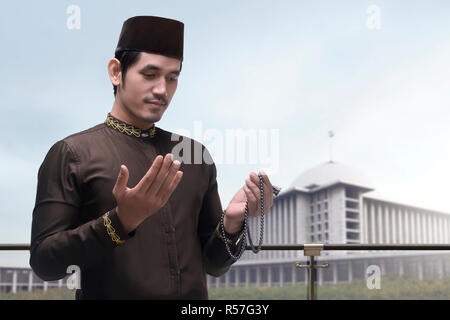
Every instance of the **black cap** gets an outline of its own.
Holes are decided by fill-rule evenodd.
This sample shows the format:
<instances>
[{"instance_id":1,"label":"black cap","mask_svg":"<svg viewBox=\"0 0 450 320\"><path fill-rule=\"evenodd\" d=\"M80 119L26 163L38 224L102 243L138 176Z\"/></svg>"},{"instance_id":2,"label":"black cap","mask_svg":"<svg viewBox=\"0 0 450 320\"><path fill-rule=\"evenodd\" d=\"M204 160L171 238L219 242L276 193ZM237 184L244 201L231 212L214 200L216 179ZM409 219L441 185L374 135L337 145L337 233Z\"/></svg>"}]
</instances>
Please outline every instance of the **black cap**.
<instances>
[{"instance_id":1,"label":"black cap","mask_svg":"<svg viewBox=\"0 0 450 320\"><path fill-rule=\"evenodd\" d=\"M141 51L159 54L183 60L184 23L171 19L153 16L136 16L126 20L123 25L115 52L126 50Z\"/></svg>"}]
</instances>

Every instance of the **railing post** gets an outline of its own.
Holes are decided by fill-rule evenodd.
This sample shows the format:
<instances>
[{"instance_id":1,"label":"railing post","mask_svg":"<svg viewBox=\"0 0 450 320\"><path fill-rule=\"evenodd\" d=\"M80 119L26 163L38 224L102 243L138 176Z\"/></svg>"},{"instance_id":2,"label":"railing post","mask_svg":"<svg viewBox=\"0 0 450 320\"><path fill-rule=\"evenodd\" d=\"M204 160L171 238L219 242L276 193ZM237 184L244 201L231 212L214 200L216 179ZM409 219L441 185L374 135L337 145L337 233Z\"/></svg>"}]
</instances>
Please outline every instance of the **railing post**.
<instances>
[{"instance_id":1,"label":"railing post","mask_svg":"<svg viewBox=\"0 0 450 320\"><path fill-rule=\"evenodd\" d=\"M310 265L303 265L299 263L296 264L296 268L307 268L309 272L309 277L307 289L307 299L312 300L318 299L315 288L315 268L328 268L329 264L327 263L320 265L314 265L314 256L320 256L321 252L323 249L323 244L304 244L304 256L310 256Z\"/></svg>"}]
</instances>

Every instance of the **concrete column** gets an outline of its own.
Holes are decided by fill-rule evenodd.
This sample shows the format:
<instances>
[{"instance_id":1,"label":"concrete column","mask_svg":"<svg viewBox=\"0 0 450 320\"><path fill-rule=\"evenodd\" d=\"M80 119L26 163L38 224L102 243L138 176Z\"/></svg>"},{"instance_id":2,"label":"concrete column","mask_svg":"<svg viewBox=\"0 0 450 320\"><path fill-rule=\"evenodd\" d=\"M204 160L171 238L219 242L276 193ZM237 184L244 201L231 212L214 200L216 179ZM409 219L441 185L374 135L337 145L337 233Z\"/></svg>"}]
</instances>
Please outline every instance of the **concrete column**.
<instances>
[{"instance_id":1,"label":"concrete column","mask_svg":"<svg viewBox=\"0 0 450 320\"><path fill-rule=\"evenodd\" d=\"M425 213L423 216L423 233L424 243L429 244L427 243L431 243L430 238L429 239L430 235L428 224L429 225L428 221L428 217Z\"/></svg>"},{"instance_id":2,"label":"concrete column","mask_svg":"<svg viewBox=\"0 0 450 320\"><path fill-rule=\"evenodd\" d=\"M440 216L435 216L435 220L436 230L436 243L441 243L441 237L442 231L441 233L442 227L442 225Z\"/></svg>"},{"instance_id":3,"label":"concrete column","mask_svg":"<svg viewBox=\"0 0 450 320\"><path fill-rule=\"evenodd\" d=\"M430 215L431 227L432 243L436 243L437 235L436 220L434 215Z\"/></svg>"},{"instance_id":4,"label":"concrete column","mask_svg":"<svg viewBox=\"0 0 450 320\"><path fill-rule=\"evenodd\" d=\"M402 258L401 257L398 261L399 269L399 276L403 276L404 274L404 262Z\"/></svg>"},{"instance_id":5,"label":"concrete column","mask_svg":"<svg viewBox=\"0 0 450 320\"><path fill-rule=\"evenodd\" d=\"M446 238L446 217L444 216L442 216L442 242L443 244L447 243Z\"/></svg>"},{"instance_id":6,"label":"concrete column","mask_svg":"<svg viewBox=\"0 0 450 320\"><path fill-rule=\"evenodd\" d=\"M433 241L434 243L438 243L439 241L439 234L438 223L437 216L435 215L432 216L433 230L433 234L434 236Z\"/></svg>"},{"instance_id":7,"label":"concrete column","mask_svg":"<svg viewBox=\"0 0 450 320\"><path fill-rule=\"evenodd\" d=\"M420 236L421 238L420 229L420 222L419 218L420 218L419 212L415 211L414 214L414 220L416 237L415 239L416 243L421 243L421 241Z\"/></svg>"},{"instance_id":8,"label":"concrete column","mask_svg":"<svg viewBox=\"0 0 450 320\"><path fill-rule=\"evenodd\" d=\"M425 219L423 212L419 213L419 223L420 235L421 243L423 244L427 243L426 240L426 236Z\"/></svg>"},{"instance_id":9,"label":"concrete column","mask_svg":"<svg viewBox=\"0 0 450 320\"><path fill-rule=\"evenodd\" d=\"M207 279L208 279L207 281L210 287L214 287L215 283L213 283L212 276L210 276L208 275Z\"/></svg>"},{"instance_id":10,"label":"concrete column","mask_svg":"<svg viewBox=\"0 0 450 320\"><path fill-rule=\"evenodd\" d=\"M377 223L378 235L378 242L381 243L385 243L385 241L383 235L384 231L383 224L383 217L382 206L380 203L377 207L377 215L378 219Z\"/></svg>"},{"instance_id":11,"label":"concrete column","mask_svg":"<svg viewBox=\"0 0 450 320\"><path fill-rule=\"evenodd\" d=\"M296 239L296 232L295 228L296 224L295 221L296 219L294 211L295 205L294 207L295 201L295 196L291 196L289 202L289 210L290 224L289 222L290 230L290 238L288 239L288 243L291 244L297 244ZM295 255L295 251L288 251L289 258L290 257L294 257Z\"/></svg>"},{"instance_id":12,"label":"concrete column","mask_svg":"<svg viewBox=\"0 0 450 320\"><path fill-rule=\"evenodd\" d=\"M245 269L245 287L248 288L250 283L250 273L249 266L244 267Z\"/></svg>"},{"instance_id":13,"label":"concrete column","mask_svg":"<svg viewBox=\"0 0 450 320\"><path fill-rule=\"evenodd\" d=\"M449 218L445 218L445 231L447 235L445 242L448 243L450 243L450 220Z\"/></svg>"},{"instance_id":14,"label":"concrete column","mask_svg":"<svg viewBox=\"0 0 450 320\"><path fill-rule=\"evenodd\" d=\"M308 208L306 212L301 212L300 207L301 209L301 196L297 195L295 199L296 203L295 207L297 211L295 213L295 225L297 237L295 240L295 244L298 244L302 242L300 242L301 236L303 233L301 228L304 227L303 219L310 216L309 205L306 207Z\"/></svg>"},{"instance_id":15,"label":"concrete column","mask_svg":"<svg viewBox=\"0 0 450 320\"><path fill-rule=\"evenodd\" d=\"M445 227L444 231L444 235L445 243L450 243L450 239L449 228L450 228L449 223L449 218L447 217L443 220L445 221L444 226L445 224L444 229Z\"/></svg>"},{"instance_id":16,"label":"concrete column","mask_svg":"<svg viewBox=\"0 0 450 320\"><path fill-rule=\"evenodd\" d=\"M417 239L416 224L416 212L414 211L410 211L410 220L411 228L410 237L411 243L416 244L418 243Z\"/></svg>"},{"instance_id":17,"label":"concrete column","mask_svg":"<svg viewBox=\"0 0 450 320\"><path fill-rule=\"evenodd\" d=\"M279 265L279 271L280 269L279 276L280 287L283 287L284 281L284 267L283 265Z\"/></svg>"},{"instance_id":18,"label":"concrete column","mask_svg":"<svg viewBox=\"0 0 450 320\"><path fill-rule=\"evenodd\" d=\"M405 243L405 227L404 216L404 212L402 208L399 208L398 211L398 227L399 243Z\"/></svg>"},{"instance_id":19,"label":"concrete column","mask_svg":"<svg viewBox=\"0 0 450 320\"><path fill-rule=\"evenodd\" d=\"M288 242L289 230L289 226L290 222L288 222L288 217L289 219L287 207L288 207L288 199L284 199L280 201L283 201L283 220L284 224L283 229L283 244L287 244ZM283 259L284 258L288 255L287 251L281 251Z\"/></svg>"},{"instance_id":20,"label":"concrete column","mask_svg":"<svg viewBox=\"0 0 450 320\"><path fill-rule=\"evenodd\" d=\"M268 283L267 281L268 287L272 287L272 269L271 265L268 265L267 269L268 271Z\"/></svg>"},{"instance_id":21,"label":"concrete column","mask_svg":"<svg viewBox=\"0 0 450 320\"><path fill-rule=\"evenodd\" d=\"M283 244L287 244L289 240L289 232L290 224L289 217L288 213L289 213L288 209L289 199L288 199L287 199L281 201L284 201L283 211L284 223L284 231ZM288 253L287 251L282 251L282 255L283 257L287 257Z\"/></svg>"},{"instance_id":22,"label":"concrete column","mask_svg":"<svg viewBox=\"0 0 450 320\"><path fill-rule=\"evenodd\" d=\"M12 293L15 294L17 293L17 270L15 270L13 271L12 282Z\"/></svg>"},{"instance_id":23,"label":"concrete column","mask_svg":"<svg viewBox=\"0 0 450 320\"><path fill-rule=\"evenodd\" d=\"M368 208L367 201L368 200L364 201L362 218L363 236L363 242L365 243L369 243L369 229L368 212ZM329 227L331 228L331 224Z\"/></svg>"},{"instance_id":24,"label":"concrete column","mask_svg":"<svg viewBox=\"0 0 450 320\"><path fill-rule=\"evenodd\" d=\"M438 278L441 279L443 278L444 270L444 261L446 261L442 258L438 258L436 262L438 270Z\"/></svg>"},{"instance_id":25,"label":"concrete column","mask_svg":"<svg viewBox=\"0 0 450 320\"><path fill-rule=\"evenodd\" d=\"M325 269L322 269L318 268L317 270L316 268L316 273L318 277L318 285L322 285L323 283L323 270ZM320 262L319 260L318 263Z\"/></svg>"},{"instance_id":26,"label":"concrete column","mask_svg":"<svg viewBox=\"0 0 450 320\"><path fill-rule=\"evenodd\" d=\"M438 232L438 236L437 239L438 243L442 243L442 220L440 215L438 216L436 216L436 220Z\"/></svg>"},{"instance_id":27,"label":"concrete column","mask_svg":"<svg viewBox=\"0 0 450 320\"><path fill-rule=\"evenodd\" d=\"M371 233L371 243L375 243L377 242L376 235L376 227L375 212L375 208L373 202L370 206L370 215Z\"/></svg>"},{"instance_id":28,"label":"concrete column","mask_svg":"<svg viewBox=\"0 0 450 320\"><path fill-rule=\"evenodd\" d=\"M420 280L423 280L424 278L423 262L420 258L418 261L417 259L417 267L418 275L417 275Z\"/></svg>"},{"instance_id":29,"label":"concrete column","mask_svg":"<svg viewBox=\"0 0 450 320\"><path fill-rule=\"evenodd\" d=\"M28 292L31 292L33 288L33 274L32 270L29 270L28 277Z\"/></svg>"},{"instance_id":30,"label":"concrete column","mask_svg":"<svg viewBox=\"0 0 450 320\"><path fill-rule=\"evenodd\" d=\"M387 243L391 243L390 230L390 219L389 210L388 206L385 206L384 209L384 215L385 213L384 219L385 223L384 227L385 237L385 242Z\"/></svg>"},{"instance_id":31,"label":"concrete column","mask_svg":"<svg viewBox=\"0 0 450 320\"><path fill-rule=\"evenodd\" d=\"M296 281L296 270L295 265L291 267L291 284L294 285L295 285Z\"/></svg>"},{"instance_id":32,"label":"concrete column","mask_svg":"<svg viewBox=\"0 0 450 320\"><path fill-rule=\"evenodd\" d=\"M282 239L283 227L281 219L282 212L281 207L281 199L278 203L277 214L277 224L278 228L277 233L277 244L281 244L282 243ZM275 257L277 258L281 258L281 251L273 251L276 253Z\"/></svg>"},{"instance_id":33,"label":"concrete column","mask_svg":"<svg viewBox=\"0 0 450 320\"><path fill-rule=\"evenodd\" d=\"M353 280L353 272L352 265L352 261L351 259L348 263L348 282L352 282Z\"/></svg>"},{"instance_id":34,"label":"concrete column","mask_svg":"<svg viewBox=\"0 0 450 320\"><path fill-rule=\"evenodd\" d=\"M422 225L421 220L421 215L420 211L416 211L415 214L415 219L416 231L417 237L416 237L418 245L419 244L424 242L422 242L422 238L421 225Z\"/></svg>"},{"instance_id":35,"label":"concrete column","mask_svg":"<svg viewBox=\"0 0 450 320\"><path fill-rule=\"evenodd\" d=\"M425 244L429 243L428 238L427 218L424 213L421 215L422 225L422 229L421 227L422 233L422 240L424 244Z\"/></svg>"},{"instance_id":36,"label":"concrete column","mask_svg":"<svg viewBox=\"0 0 450 320\"><path fill-rule=\"evenodd\" d=\"M330 264L332 265L333 279L333 283L336 284L337 284L338 280L337 263L337 262Z\"/></svg>"},{"instance_id":37,"label":"concrete column","mask_svg":"<svg viewBox=\"0 0 450 320\"><path fill-rule=\"evenodd\" d=\"M47 291L48 287L48 282L46 281L44 281L43 290L45 293Z\"/></svg>"},{"instance_id":38,"label":"concrete column","mask_svg":"<svg viewBox=\"0 0 450 320\"><path fill-rule=\"evenodd\" d=\"M272 244L273 242L273 234L275 231L275 226L273 221L275 214L275 208L276 202L273 203L275 203L273 207L272 206L271 211L267 220L268 220L267 224L266 225L268 228L267 232L268 231L266 243L268 244ZM270 259L271 257L271 252L267 250L264 256L265 258Z\"/></svg>"},{"instance_id":39,"label":"concrete column","mask_svg":"<svg viewBox=\"0 0 450 320\"><path fill-rule=\"evenodd\" d=\"M261 265L257 265L259 266L256 266L256 286L260 286L261 284L261 274L262 270L261 269Z\"/></svg>"},{"instance_id":40,"label":"concrete column","mask_svg":"<svg viewBox=\"0 0 450 320\"><path fill-rule=\"evenodd\" d=\"M416 227L415 229L417 234L416 241L417 239L417 243L422 243L421 226L420 213L421 212L417 211L415 213L415 223Z\"/></svg>"},{"instance_id":41,"label":"concrete column","mask_svg":"<svg viewBox=\"0 0 450 320\"><path fill-rule=\"evenodd\" d=\"M430 225L430 229L431 243L435 243L435 229L434 218L430 213L429 217Z\"/></svg>"},{"instance_id":42,"label":"concrete column","mask_svg":"<svg viewBox=\"0 0 450 320\"><path fill-rule=\"evenodd\" d=\"M404 211L404 221L405 243L407 244L411 243L410 235L411 231L410 224L410 219L409 214L410 216L410 211L405 208Z\"/></svg>"},{"instance_id":43,"label":"concrete column","mask_svg":"<svg viewBox=\"0 0 450 320\"><path fill-rule=\"evenodd\" d=\"M391 221L392 225L391 230L392 228L392 243L396 244L397 242L398 244L397 231L396 214L396 210L393 206L391 212L391 216L392 220Z\"/></svg>"},{"instance_id":44,"label":"concrete column","mask_svg":"<svg viewBox=\"0 0 450 320\"><path fill-rule=\"evenodd\" d=\"M437 243L441 243L442 227L441 217L440 216L436 216L435 218L436 222L437 234Z\"/></svg>"},{"instance_id":45,"label":"concrete column","mask_svg":"<svg viewBox=\"0 0 450 320\"><path fill-rule=\"evenodd\" d=\"M428 214L427 218L428 232L428 243L433 243L434 241L433 230L433 226L432 219L431 215Z\"/></svg>"},{"instance_id":46,"label":"concrete column","mask_svg":"<svg viewBox=\"0 0 450 320\"><path fill-rule=\"evenodd\" d=\"M381 276L385 275L386 273L385 259L384 258L380 260L380 268Z\"/></svg>"}]
</instances>

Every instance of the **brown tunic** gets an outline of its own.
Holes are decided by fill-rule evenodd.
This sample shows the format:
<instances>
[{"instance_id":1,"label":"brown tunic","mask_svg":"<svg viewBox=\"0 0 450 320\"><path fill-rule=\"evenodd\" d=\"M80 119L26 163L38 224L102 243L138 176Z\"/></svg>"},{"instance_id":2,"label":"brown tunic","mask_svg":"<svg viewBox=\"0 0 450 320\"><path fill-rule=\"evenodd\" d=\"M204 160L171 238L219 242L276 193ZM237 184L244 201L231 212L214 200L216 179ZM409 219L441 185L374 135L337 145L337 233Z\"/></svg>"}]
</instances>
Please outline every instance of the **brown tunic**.
<instances>
[{"instance_id":1,"label":"brown tunic","mask_svg":"<svg viewBox=\"0 0 450 320\"><path fill-rule=\"evenodd\" d=\"M76 299L207 299L206 273L215 276L224 274L234 261L229 257L222 239L215 232L223 210L219 198L215 164L205 160L211 155L203 144L183 136L173 135L179 139L172 141L172 133L157 127L155 137L138 137L119 131L103 123L69 136L57 142L52 146L39 169L36 202L33 212L30 257L30 264L37 275L47 281L65 278L68 265L78 265L81 270L81 290L77 290ZM129 234L125 232L115 211L117 204L112 192L122 163L129 169L128 188L134 187L146 173L157 155L172 153L175 159L183 161L179 170L183 171L183 177L165 205ZM103 216L107 211L118 236L126 242L119 245L113 242L104 224ZM180 142L189 147L176 154L174 147ZM206 155L201 163L194 156L199 150ZM234 243L241 234L228 235ZM232 244L232 250L235 255L238 248Z\"/></svg>"}]
</instances>

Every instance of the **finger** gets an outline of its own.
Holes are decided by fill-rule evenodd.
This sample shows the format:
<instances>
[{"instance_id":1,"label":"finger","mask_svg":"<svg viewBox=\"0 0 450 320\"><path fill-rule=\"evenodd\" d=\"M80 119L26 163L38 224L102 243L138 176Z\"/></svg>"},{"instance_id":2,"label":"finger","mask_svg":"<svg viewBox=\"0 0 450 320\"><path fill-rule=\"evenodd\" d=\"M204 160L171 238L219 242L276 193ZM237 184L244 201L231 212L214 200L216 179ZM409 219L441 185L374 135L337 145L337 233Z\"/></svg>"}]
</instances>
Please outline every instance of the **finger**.
<instances>
[{"instance_id":1,"label":"finger","mask_svg":"<svg viewBox=\"0 0 450 320\"><path fill-rule=\"evenodd\" d=\"M173 177L169 185L161 195L161 197L165 203L168 199L175 189L181 180L181 179L183 175L183 171L177 171Z\"/></svg>"},{"instance_id":2,"label":"finger","mask_svg":"<svg viewBox=\"0 0 450 320\"><path fill-rule=\"evenodd\" d=\"M258 187L252 183L249 179L246 179L245 182L245 187L248 189L252 196L250 200L255 202L260 200L260 196L259 187Z\"/></svg>"},{"instance_id":3,"label":"finger","mask_svg":"<svg viewBox=\"0 0 450 320\"><path fill-rule=\"evenodd\" d=\"M171 187L169 187L177 172L181 165L181 163L179 160L175 160L171 166L168 173L163 182L160 189L157 191L156 192L156 196L158 196L166 193L166 191Z\"/></svg>"},{"instance_id":4,"label":"finger","mask_svg":"<svg viewBox=\"0 0 450 320\"><path fill-rule=\"evenodd\" d=\"M260 170L257 177L255 173L255 175L259 180L259 175L262 177L263 181L264 188L264 192L265 200L267 200L267 204L269 208L273 203L273 190L272 185L267 175L264 171Z\"/></svg>"},{"instance_id":5,"label":"finger","mask_svg":"<svg viewBox=\"0 0 450 320\"><path fill-rule=\"evenodd\" d=\"M260 182L259 177L253 172L252 171L249 175L249 177L253 183L254 181L254 183L259 186Z\"/></svg>"},{"instance_id":6,"label":"finger","mask_svg":"<svg viewBox=\"0 0 450 320\"><path fill-rule=\"evenodd\" d=\"M126 185L128 181L129 175L129 173L127 168L125 165L121 165L119 173L117 178L116 183L113 189L113 194L120 194L124 191L125 191L127 187Z\"/></svg>"},{"instance_id":7,"label":"finger","mask_svg":"<svg viewBox=\"0 0 450 320\"><path fill-rule=\"evenodd\" d=\"M164 182L165 179L169 170L173 163L172 159L173 159L172 153L168 153L164 158L162 165L154 180L149 188L146 192L150 194L154 194L158 193L159 190Z\"/></svg>"},{"instance_id":8,"label":"finger","mask_svg":"<svg viewBox=\"0 0 450 320\"><path fill-rule=\"evenodd\" d=\"M251 190L256 192L257 199L260 199L261 197L261 192L260 190L261 186L259 177L253 172L251 172L249 176L249 178L253 184L250 184L255 186L251 188ZM267 194L267 187L264 187L264 195L266 198Z\"/></svg>"},{"instance_id":9,"label":"finger","mask_svg":"<svg viewBox=\"0 0 450 320\"><path fill-rule=\"evenodd\" d=\"M163 157L162 155L158 155L154 160L151 166L147 172L144 176L139 182L136 188L143 190L148 190L159 171L161 167L163 161Z\"/></svg>"},{"instance_id":10,"label":"finger","mask_svg":"<svg viewBox=\"0 0 450 320\"><path fill-rule=\"evenodd\" d=\"M245 184L243 188L247 198L248 202L249 216L253 216L258 215L258 211L257 200L251 190L250 190Z\"/></svg>"},{"instance_id":11,"label":"finger","mask_svg":"<svg viewBox=\"0 0 450 320\"><path fill-rule=\"evenodd\" d=\"M266 186L270 189L268 190L272 190L272 185L268 177L268 175L263 171L261 170L257 173L262 176L265 186Z\"/></svg>"},{"instance_id":12,"label":"finger","mask_svg":"<svg viewBox=\"0 0 450 320\"><path fill-rule=\"evenodd\" d=\"M263 180L264 192L264 203L265 213L267 213L272 205L273 203L273 193L271 184L269 187ZM258 188L258 198L260 202L261 200L260 189L260 185L261 185L259 176L255 173L251 171L250 175L252 182L256 183L256 184ZM260 171L261 176L264 181L264 178Z\"/></svg>"},{"instance_id":13,"label":"finger","mask_svg":"<svg viewBox=\"0 0 450 320\"><path fill-rule=\"evenodd\" d=\"M267 181L266 179L265 181L263 174L262 176L261 172L260 170L258 176L256 173L252 172L250 174L251 181L254 182L260 189L261 184L259 175L261 175L261 177L263 181L263 186L265 193L265 195L270 193L269 192L273 193L272 192L272 185L270 184L270 180L267 184L268 178L266 174Z\"/></svg>"}]
</instances>

